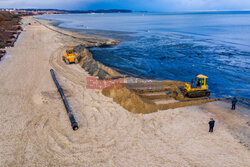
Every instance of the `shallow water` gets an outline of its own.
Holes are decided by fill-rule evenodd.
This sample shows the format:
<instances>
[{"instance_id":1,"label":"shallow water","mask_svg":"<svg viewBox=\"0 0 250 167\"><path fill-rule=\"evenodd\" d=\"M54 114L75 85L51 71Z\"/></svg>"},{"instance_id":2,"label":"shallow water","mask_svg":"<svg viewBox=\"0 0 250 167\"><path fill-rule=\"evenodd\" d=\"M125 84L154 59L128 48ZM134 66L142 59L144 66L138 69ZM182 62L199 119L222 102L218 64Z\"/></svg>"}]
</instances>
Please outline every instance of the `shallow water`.
<instances>
[{"instance_id":1,"label":"shallow water","mask_svg":"<svg viewBox=\"0 0 250 167\"><path fill-rule=\"evenodd\" d=\"M166 79L185 81L190 81L196 74L203 74L209 77L208 84L213 96L219 97L230 96L238 96L250 100L250 12L216 12L204 13L200 13L173 13L169 14L163 13L143 13L121 14L98 14L90 15L86 14L66 15L54 15L42 16L42 18L52 19L62 21L58 26L64 28L69 28L77 30L86 30L83 32L93 35L99 35L122 39L123 41L120 45L110 48L92 48L91 50L95 59L110 67L114 67L123 73L133 73L143 78Z\"/></svg>"}]
</instances>

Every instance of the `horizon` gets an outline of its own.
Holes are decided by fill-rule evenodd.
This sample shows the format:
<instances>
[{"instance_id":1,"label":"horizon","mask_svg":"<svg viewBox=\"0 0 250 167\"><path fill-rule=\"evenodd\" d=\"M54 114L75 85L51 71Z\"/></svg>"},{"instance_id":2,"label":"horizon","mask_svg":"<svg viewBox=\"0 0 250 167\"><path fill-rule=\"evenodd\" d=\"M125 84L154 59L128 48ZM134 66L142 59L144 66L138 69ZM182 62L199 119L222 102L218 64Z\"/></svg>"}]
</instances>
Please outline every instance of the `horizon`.
<instances>
[{"instance_id":1,"label":"horizon","mask_svg":"<svg viewBox=\"0 0 250 167\"><path fill-rule=\"evenodd\" d=\"M117 8L109 8L105 9L101 8L97 9L68 9L50 8L18 8L8 7L6 8L0 8L1 11L1 9L18 10L47 10L64 11L96 11L103 10L107 11L112 10L127 10L133 12L140 12L157 13L187 13L192 12L196 13L201 12L250 12L250 9L231 10L192 10L174 11L158 11L136 10L129 9L123 8L125 9Z\"/></svg>"},{"instance_id":2,"label":"horizon","mask_svg":"<svg viewBox=\"0 0 250 167\"><path fill-rule=\"evenodd\" d=\"M246 0L218 0L215 2L212 0L152 0L154 1L146 0L133 0L135 1L129 0L66 0L62 1L58 0L46 0L42 1L34 0L1 0L0 4L1 8L6 8L29 9L47 9L70 10L98 10L121 9L128 9L134 11L162 12L174 12L213 11L246 11L250 10L250 1Z\"/></svg>"}]
</instances>

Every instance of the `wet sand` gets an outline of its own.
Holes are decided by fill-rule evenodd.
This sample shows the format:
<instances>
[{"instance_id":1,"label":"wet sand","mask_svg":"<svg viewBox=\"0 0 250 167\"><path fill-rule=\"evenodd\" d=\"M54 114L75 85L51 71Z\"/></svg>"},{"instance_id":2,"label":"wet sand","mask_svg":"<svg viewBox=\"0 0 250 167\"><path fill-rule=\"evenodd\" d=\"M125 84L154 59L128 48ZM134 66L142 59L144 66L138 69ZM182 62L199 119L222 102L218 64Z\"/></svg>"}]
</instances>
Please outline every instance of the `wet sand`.
<instances>
[{"instance_id":1,"label":"wet sand","mask_svg":"<svg viewBox=\"0 0 250 167\"><path fill-rule=\"evenodd\" d=\"M90 76L77 64L67 65L60 59L66 48L74 46L81 41L51 30L27 17L22 22L27 23L31 21L31 25L27 25L15 47L7 49L8 53L5 60L0 63L0 95L0 166L183 166L235 166L250 166L250 152L234 135L228 125L231 119L236 121L235 126L246 124L243 120L228 115L220 114L221 108L211 104L160 111L152 114L134 114L126 110L109 98L99 93L95 90L86 89L86 78ZM65 92L79 125L79 131L73 131L70 124L63 105L49 72L50 67L55 70L58 79ZM214 134L208 134L208 119L213 116L216 122Z\"/></svg>"}]
</instances>

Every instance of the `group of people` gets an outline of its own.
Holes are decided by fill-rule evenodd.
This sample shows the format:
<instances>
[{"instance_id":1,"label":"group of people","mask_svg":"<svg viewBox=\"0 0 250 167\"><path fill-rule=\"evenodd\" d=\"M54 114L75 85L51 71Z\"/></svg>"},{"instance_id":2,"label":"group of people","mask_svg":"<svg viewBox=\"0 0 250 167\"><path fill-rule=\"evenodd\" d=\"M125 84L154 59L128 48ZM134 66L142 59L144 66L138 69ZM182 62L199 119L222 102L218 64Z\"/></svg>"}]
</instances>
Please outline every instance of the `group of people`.
<instances>
[{"instance_id":1,"label":"group of people","mask_svg":"<svg viewBox=\"0 0 250 167\"><path fill-rule=\"evenodd\" d=\"M213 131L213 127L214 129L215 122L213 118L210 118L210 121L208 122L209 126L209 132L212 133ZM235 96L232 100L232 106L231 110L235 110L236 106L236 104L238 101L236 97Z\"/></svg>"}]
</instances>

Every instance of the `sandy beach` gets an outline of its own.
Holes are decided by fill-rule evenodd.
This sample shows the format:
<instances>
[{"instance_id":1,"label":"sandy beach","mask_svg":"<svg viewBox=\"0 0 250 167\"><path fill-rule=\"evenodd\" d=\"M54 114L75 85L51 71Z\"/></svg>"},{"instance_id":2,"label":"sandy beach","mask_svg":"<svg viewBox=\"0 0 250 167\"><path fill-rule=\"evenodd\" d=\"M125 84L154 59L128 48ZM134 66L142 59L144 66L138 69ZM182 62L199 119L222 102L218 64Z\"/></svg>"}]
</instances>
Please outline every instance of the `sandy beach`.
<instances>
[{"instance_id":1,"label":"sandy beach","mask_svg":"<svg viewBox=\"0 0 250 167\"><path fill-rule=\"evenodd\" d=\"M144 166L182 166L192 166L247 167L250 163L249 137L250 135L249 120L231 112L224 103L216 104L220 102L206 104L199 106L186 107L159 111L151 114L132 114L111 99L94 90L86 88L86 79L90 75L77 64L66 65L60 57L65 53L65 49L80 44L81 40L56 32L41 24L31 17L23 18L24 29L15 47L7 49L7 56L0 64L0 143L0 166ZM74 114L79 124L79 130L73 131L59 94L49 72L52 67L55 71L58 79L64 90ZM208 122L210 117L214 118L216 122L214 134L208 133Z\"/></svg>"}]
</instances>

